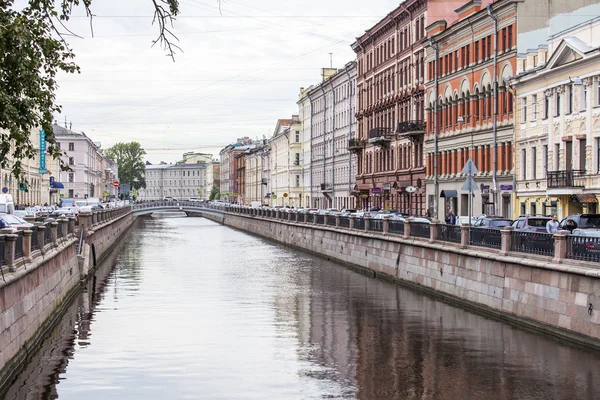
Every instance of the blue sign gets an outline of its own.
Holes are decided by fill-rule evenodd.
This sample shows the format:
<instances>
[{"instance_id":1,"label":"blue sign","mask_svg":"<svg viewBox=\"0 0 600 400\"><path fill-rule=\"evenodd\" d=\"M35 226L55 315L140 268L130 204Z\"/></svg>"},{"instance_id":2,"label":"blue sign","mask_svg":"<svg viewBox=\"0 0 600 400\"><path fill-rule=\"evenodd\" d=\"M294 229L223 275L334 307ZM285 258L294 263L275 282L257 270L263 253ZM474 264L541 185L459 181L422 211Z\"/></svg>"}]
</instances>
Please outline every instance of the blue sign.
<instances>
[{"instance_id":1,"label":"blue sign","mask_svg":"<svg viewBox=\"0 0 600 400\"><path fill-rule=\"evenodd\" d=\"M506 185L500 185L500 190L503 191L513 191L513 185L508 184Z\"/></svg>"},{"instance_id":2,"label":"blue sign","mask_svg":"<svg viewBox=\"0 0 600 400\"><path fill-rule=\"evenodd\" d=\"M55 180L54 176L50 176L49 181L50 187L54 187L54 184Z\"/></svg>"},{"instance_id":3,"label":"blue sign","mask_svg":"<svg viewBox=\"0 0 600 400\"><path fill-rule=\"evenodd\" d=\"M40 130L40 160L39 173L41 174L45 174L47 173L46 164L46 137L45 132L44 130Z\"/></svg>"},{"instance_id":4,"label":"blue sign","mask_svg":"<svg viewBox=\"0 0 600 400\"><path fill-rule=\"evenodd\" d=\"M7 187L3 187L2 189L2 193L6 193L4 194L8 193L8 188Z\"/></svg>"}]
</instances>

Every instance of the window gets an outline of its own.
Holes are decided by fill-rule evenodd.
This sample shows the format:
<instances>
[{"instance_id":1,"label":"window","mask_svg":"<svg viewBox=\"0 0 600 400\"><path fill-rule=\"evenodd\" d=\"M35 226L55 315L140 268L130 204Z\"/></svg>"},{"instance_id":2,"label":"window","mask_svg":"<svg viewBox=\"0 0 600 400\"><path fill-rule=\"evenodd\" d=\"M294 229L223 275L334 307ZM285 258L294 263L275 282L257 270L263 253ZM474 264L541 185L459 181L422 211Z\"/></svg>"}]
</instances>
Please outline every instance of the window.
<instances>
[{"instance_id":1,"label":"window","mask_svg":"<svg viewBox=\"0 0 600 400\"><path fill-rule=\"evenodd\" d=\"M521 152L521 171L520 176L521 174L521 179L524 180L526 179L526 149L522 149Z\"/></svg>"},{"instance_id":2,"label":"window","mask_svg":"<svg viewBox=\"0 0 600 400\"><path fill-rule=\"evenodd\" d=\"M573 111L573 89L572 85L568 85L567 88L567 114L571 114Z\"/></svg>"},{"instance_id":3,"label":"window","mask_svg":"<svg viewBox=\"0 0 600 400\"><path fill-rule=\"evenodd\" d=\"M69 165L75 165L74 157L69 157Z\"/></svg>"},{"instance_id":4,"label":"window","mask_svg":"<svg viewBox=\"0 0 600 400\"><path fill-rule=\"evenodd\" d=\"M69 183L73 183L74 181L74 173L69 173L68 176L68 181Z\"/></svg>"},{"instance_id":5,"label":"window","mask_svg":"<svg viewBox=\"0 0 600 400\"><path fill-rule=\"evenodd\" d=\"M600 173L600 138L597 138L595 139L596 143L596 156L597 160L596 169L595 173Z\"/></svg>"},{"instance_id":6,"label":"window","mask_svg":"<svg viewBox=\"0 0 600 400\"><path fill-rule=\"evenodd\" d=\"M61 150L61 143L60 142L56 142L56 146L58 150Z\"/></svg>"},{"instance_id":7,"label":"window","mask_svg":"<svg viewBox=\"0 0 600 400\"><path fill-rule=\"evenodd\" d=\"M300 142L300 131L295 131L295 141L296 143Z\"/></svg>"},{"instance_id":8,"label":"window","mask_svg":"<svg viewBox=\"0 0 600 400\"><path fill-rule=\"evenodd\" d=\"M543 145L542 162L542 178L546 178L547 177L548 163L548 145Z\"/></svg>"},{"instance_id":9,"label":"window","mask_svg":"<svg viewBox=\"0 0 600 400\"><path fill-rule=\"evenodd\" d=\"M532 98L532 121L536 121L537 119L537 95L533 95Z\"/></svg>"},{"instance_id":10,"label":"window","mask_svg":"<svg viewBox=\"0 0 600 400\"><path fill-rule=\"evenodd\" d=\"M68 196L69 198L73 198L74 196L74 191L73 189L69 189L68 192Z\"/></svg>"},{"instance_id":11,"label":"window","mask_svg":"<svg viewBox=\"0 0 600 400\"><path fill-rule=\"evenodd\" d=\"M580 110L584 111L585 110L587 109L587 87L584 83L584 85L581 85L581 95Z\"/></svg>"},{"instance_id":12,"label":"window","mask_svg":"<svg viewBox=\"0 0 600 400\"><path fill-rule=\"evenodd\" d=\"M560 166L560 144L555 144L554 149L554 170L557 171L559 170Z\"/></svg>"},{"instance_id":13,"label":"window","mask_svg":"<svg viewBox=\"0 0 600 400\"><path fill-rule=\"evenodd\" d=\"M68 150L70 151L74 151L74 142L69 142L68 145Z\"/></svg>"},{"instance_id":14,"label":"window","mask_svg":"<svg viewBox=\"0 0 600 400\"><path fill-rule=\"evenodd\" d=\"M595 82L595 104L596 106L600 106L600 81L597 79Z\"/></svg>"},{"instance_id":15,"label":"window","mask_svg":"<svg viewBox=\"0 0 600 400\"><path fill-rule=\"evenodd\" d=\"M522 120L521 122L523 123L527 121L527 100L526 98L522 98Z\"/></svg>"},{"instance_id":16,"label":"window","mask_svg":"<svg viewBox=\"0 0 600 400\"><path fill-rule=\"evenodd\" d=\"M296 175L295 178L295 185L296 187L300 187L300 175Z\"/></svg>"},{"instance_id":17,"label":"window","mask_svg":"<svg viewBox=\"0 0 600 400\"><path fill-rule=\"evenodd\" d=\"M511 25L512 26L508 26L508 36L507 40L508 40L507 44L507 48L508 50L512 49L513 43L513 26Z\"/></svg>"},{"instance_id":18,"label":"window","mask_svg":"<svg viewBox=\"0 0 600 400\"><path fill-rule=\"evenodd\" d=\"M549 98L548 96L544 96L544 119L548 119L549 115Z\"/></svg>"},{"instance_id":19,"label":"window","mask_svg":"<svg viewBox=\"0 0 600 400\"><path fill-rule=\"evenodd\" d=\"M531 177L532 179L536 179L537 175L537 151L536 147L532 147L531 152Z\"/></svg>"},{"instance_id":20,"label":"window","mask_svg":"<svg viewBox=\"0 0 600 400\"><path fill-rule=\"evenodd\" d=\"M560 116L561 110L561 94L558 90L555 95L555 116Z\"/></svg>"},{"instance_id":21,"label":"window","mask_svg":"<svg viewBox=\"0 0 600 400\"><path fill-rule=\"evenodd\" d=\"M480 57L479 50L479 41L476 41L475 44L475 57L474 61L477 62L479 61L479 55Z\"/></svg>"}]
</instances>

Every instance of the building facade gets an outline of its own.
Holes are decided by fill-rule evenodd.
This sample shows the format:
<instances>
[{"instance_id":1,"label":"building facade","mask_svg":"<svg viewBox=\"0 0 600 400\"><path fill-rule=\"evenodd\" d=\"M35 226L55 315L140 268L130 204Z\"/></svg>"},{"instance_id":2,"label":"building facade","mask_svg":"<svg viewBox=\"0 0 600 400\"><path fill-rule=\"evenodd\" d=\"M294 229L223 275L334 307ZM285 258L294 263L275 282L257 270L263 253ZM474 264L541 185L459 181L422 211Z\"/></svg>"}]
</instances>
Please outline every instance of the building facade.
<instances>
[{"instance_id":1,"label":"building facade","mask_svg":"<svg viewBox=\"0 0 600 400\"><path fill-rule=\"evenodd\" d=\"M240 193L238 185L238 174L236 156L246 151L255 147L252 140L247 137L237 139L236 143L228 145L220 151L220 191L221 197L224 201L237 203L240 196Z\"/></svg>"},{"instance_id":2,"label":"building facade","mask_svg":"<svg viewBox=\"0 0 600 400\"><path fill-rule=\"evenodd\" d=\"M102 198L105 191L105 174L103 159L105 158L100 151L100 144L93 141L83 133L78 133L64 128L57 125L53 125L53 129L56 141L64 155L61 157L63 162L70 167L70 171L58 171L57 180L63 184L64 189L61 189L60 197L69 198L82 199L90 197L95 197Z\"/></svg>"},{"instance_id":3,"label":"building facade","mask_svg":"<svg viewBox=\"0 0 600 400\"><path fill-rule=\"evenodd\" d=\"M300 207L303 201L302 168L302 155L301 124L298 115L293 115L291 119L278 119L273 135L268 142L269 147L270 175L270 204L274 206L276 205L294 207Z\"/></svg>"},{"instance_id":4,"label":"building facade","mask_svg":"<svg viewBox=\"0 0 600 400\"><path fill-rule=\"evenodd\" d=\"M302 150L301 153L301 182L303 199L302 206L309 207L313 204L312 200L312 180L311 147L312 139L311 135L312 125L312 113L311 100L307 94L313 89L312 85L307 88L300 88L300 92L298 98L299 119L300 123L300 138Z\"/></svg>"},{"instance_id":5,"label":"building facade","mask_svg":"<svg viewBox=\"0 0 600 400\"><path fill-rule=\"evenodd\" d=\"M515 173L517 185L515 214L548 215L556 213L561 218L574 213L597 213L600 182L600 80L599 62L600 57L600 18L596 17L551 36L548 43L519 56L516 75L511 82L516 90L515 137Z\"/></svg>"},{"instance_id":6,"label":"building facade","mask_svg":"<svg viewBox=\"0 0 600 400\"><path fill-rule=\"evenodd\" d=\"M205 192L206 194L204 199L209 200L212 192L214 188L220 189L220 161L212 160L206 163L206 188ZM217 199L221 197L219 196Z\"/></svg>"},{"instance_id":7,"label":"building facade","mask_svg":"<svg viewBox=\"0 0 600 400\"><path fill-rule=\"evenodd\" d=\"M356 89L357 69L356 62L350 62L342 69L323 69L323 81L306 93L310 102L311 144L310 156L311 190L312 207L321 208L351 209L355 207L356 201L354 191L356 171L356 157L348 150L348 142L356 136Z\"/></svg>"},{"instance_id":8,"label":"building facade","mask_svg":"<svg viewBox=\"0 0 600 400\"><path fill-rule=\"evenodd\" d=\"M468 215L469 190L462 190L469 176L463 170L469 158L473 161L479 173L472 175L475 182L472 198L472 215L482 214L512 216L513 168L513 96L507 81L515 71L517 37L516 33L517 1L504 0L495 2L471 0L455 10L455 22L451 24L445 20L436 20L426 28L432 42L427 55L428 77L427 82L428 110L426 148L428 209L433 216L443 219L452 210L457 215ZM496 79L498 90L494 91Z\"/></svg>"},{"instance_id":9,"label":"building facade","mask_svg":"<svg viewBox=\"0 0 600 400\"><path fill-rule=\"evenodd\" d=\"M432 15L436 19L445 17L450 22L455 18L448 11L453 5L463 3L444 0L407 0L358 38L352 47L357 56L358 67L357 88L357 123L358 135L348 147L357 154L356 190L360 200L359 207L364 209L374 207L393 209L413 215L422 215L425 211L425 192L424 188L425 168L424 159L425 109L425 48L427 44L425 29Z\"/></svg>"},{"instance_id":10,"label":"building facade","mask_svg":"<svg viewBox=\"0 0 600 400\"><path fill-rule=\"evenodd\" d=\"M206 188L206 174L207 164L203 162L202 163L190 164L176 163L178 164L168 164L146 165L146 188L138 190L138 199L143 200L161 200L167 197L176 198L180 200L192 198L203 198Z\"/></svg>"},{"instance_id":11,"label":"building facade","mask_svg":"<svg viewBox=\"0 0 600 400\"><path fill-rule=\"evenodd\" d=\"M263 153L269 149L264 140L262 144L257 144L257 147L248 151L245 155L246 161L246 175L245 196L248 204L252 204L254 202L259 202L262 204L267 204L267 182L263 180Z\"/></svg>"}]
</instances>

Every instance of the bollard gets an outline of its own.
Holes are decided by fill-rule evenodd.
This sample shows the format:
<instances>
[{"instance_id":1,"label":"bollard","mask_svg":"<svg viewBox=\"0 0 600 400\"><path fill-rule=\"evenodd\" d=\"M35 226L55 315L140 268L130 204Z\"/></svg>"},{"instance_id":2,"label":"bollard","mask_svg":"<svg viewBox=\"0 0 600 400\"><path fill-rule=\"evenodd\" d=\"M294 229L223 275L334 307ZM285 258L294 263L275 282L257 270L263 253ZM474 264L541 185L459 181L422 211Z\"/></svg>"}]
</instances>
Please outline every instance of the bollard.
<instances>
[{"instance_id":1,"label":"bollard","mask_svg":"<svg viewBox=\"0 0 600 400\"><path fill-rule=\"evenodd\" d=\"M501 229L501 246L500 255L505 256L510 252L512 243L512 232L514 228L512 226L508 226Z\"/></svg>"},{"instance_id":2,"label":"bollard","mask_svg":"<svg viewBox=\"0 0 600 400\"><path fill-rule=\"evenodd\" d=\"M467 223L463 223L461 226L461 241L460 248L463 249L467 248L469 245L469 229L470 225Z\"/></svg>"},{"instance_id":3,"label":"bollard","mask_svg":"<svg viewBox=\"0 0 600 400\"><path fill-rule=\"evenodd\" d=\"M391 215L384 215L383 218L382 229L382 233L385 234L389 233L389 222L391 218Z\"/></svg>"},{"instance_id":4,"label":"bollard","mask_svg":"<svg viewBox=\"0 0 600 400\"><path fill-rule=\"evenodd\" d=\"M31 262L32 260L32 254L31 256L32 251L31 248L33 231L28 229L23 231L23 254L26 261L27 262Z\"/></svg>"},{"instance_id":5,"label":"bollard","mask_svg":"<svg viewBox=\"0 0 600 400\"><path fill-rule=\"evenodd\" d=\"M434 243L437 241L438 235L439 224L440 220L432 220L430 224L430 234L429 243Z\"/></svg>"},{"instance_id":6,"label":"bollard","mask_svg":"<svg viewBox=\"0 0 600 400\"><path fill-rule=\"evenodd\" d=\"M567 236L570 232L565 230L561 230L553 235L555 248L554 257L552 261L555 263L562 263L566 257L567 251Z\"/></svg>"},{"instance_id":7,"label":"bollard","mask_svg":"<svg viewBox=\"0 0 600 400\"><path fill-rule=\"evenodd\" d=\"M409 219L405 219L404 222L404 233L403 237L405 238L409 238L410 236L411 230L410 221Z\"/></svg>"}]
</instances>

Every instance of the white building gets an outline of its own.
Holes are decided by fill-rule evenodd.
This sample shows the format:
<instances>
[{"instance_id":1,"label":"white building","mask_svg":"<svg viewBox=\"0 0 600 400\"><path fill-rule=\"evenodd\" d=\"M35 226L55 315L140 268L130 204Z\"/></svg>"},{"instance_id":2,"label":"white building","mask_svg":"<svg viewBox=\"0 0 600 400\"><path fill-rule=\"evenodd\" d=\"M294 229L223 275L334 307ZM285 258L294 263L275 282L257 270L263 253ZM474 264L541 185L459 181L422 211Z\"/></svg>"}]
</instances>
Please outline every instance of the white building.
<instances>
[{"instance_id":1,"label":"white building","mask_svg":"<svg viewBox=\"0 0 600 400\"><path fill-rule=\"evenodd\" d=\"M355 178L357 171L355 158L348 150L349 140L355 136L356 128L355 118L356 106L356 81L357 71L355 62L350 62L342 69L337 70L323 69L323 81L317 86L311 89L307 94L311 104L311 148L310 157L312 206L319 208L354 208L357 200L353 194Z\"/></svg>"},{"instance_id":2,"label":"white building","mask_svg":"<svg viewBox=\"0 0 600 400\"><path fill-rule=\"evenodd\" d=\"M302 147L300 160L301 166L301 184L304 201L302 203L303 206L308 207L312 204L311 197L311 127L311 115L312 111L310 97L309 99L308 94L313 88L312 84L308 89L300 88L299 99L297 103L299 108L300 134L301 147Z\"/></svg>"},{"instance_id":3,"label":"white building","mask_svg":"<svg viewBox=\"0 0 600 400\"><path fill-rule=\"evenodd\" d=\"M146 178L146 189L140 189L138 199L143 200L159 200L169 196L180 200L187 199L194 197L199 198L203 197L207 186L206 177L207 164L202 162L195 164L169 164L147 165L145 174Z\"/></svg>"},{"instance_id":4,"label":"white building","mask_svg":"<svg viewBox=\"0 0 600 400\"><path fill-rule=\"evenodd\" d=\"M205 164L207 165L206 170L206 187L204 199L208 200L212 191L215 186L218 190L220 187L220 165L219 161L213 160Z\"/></svg>"}]
</instances>

